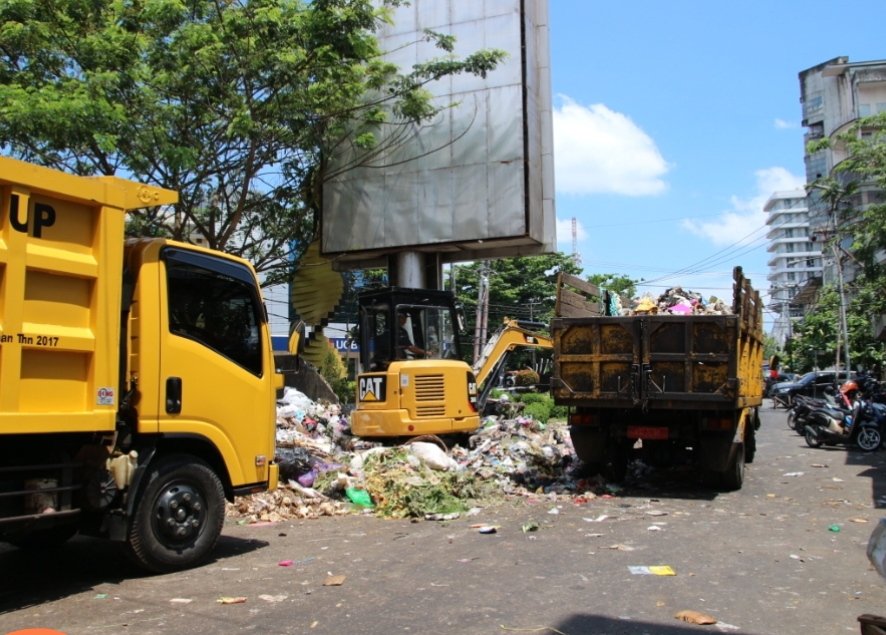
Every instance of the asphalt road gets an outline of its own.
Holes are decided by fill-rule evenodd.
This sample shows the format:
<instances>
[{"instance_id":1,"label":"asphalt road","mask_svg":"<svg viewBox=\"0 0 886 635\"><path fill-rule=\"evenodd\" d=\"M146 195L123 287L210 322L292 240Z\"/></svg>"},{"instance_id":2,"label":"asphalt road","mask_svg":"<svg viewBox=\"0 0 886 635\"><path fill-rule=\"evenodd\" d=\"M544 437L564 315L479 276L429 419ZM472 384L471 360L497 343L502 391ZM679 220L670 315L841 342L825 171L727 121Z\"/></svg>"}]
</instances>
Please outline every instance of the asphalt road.
<instances>
[{"instance_id":1,"label":"asphalt road","mask_svg":"<svg viewBox=\"0 0 886 635\"><path fill-rule=\"evenodd\" d=\"M886 452L867 454L842 448L811 449L785 425L785 412L765 407L756 463L749 465L745 487L737 493L716 493L670 473L662 480L632 480L617 496L578 503L540 498L483 510L477 516L444 522L393 521L358 515L260 526L228 525L212 562L198 569L162 576L146 576L129 566L112 543L77 537L60 550L35 555L0 546L0 633L35 627L54 628L70 635L116 633L201 635L235 633L288 634L398 633L503 635L526 633L672 635L717 632L762 635L829 635L860 632L856 616L867 613L886 615L886 585L866 560L865 545L876 522L886 514ZM674 618L682 610L700 611L717 619L717 625L694 625ZM669 566L675 575L645 574L649 566ZM496 526L496 533L480 533L476 524ZM242 598L241 603L221 604L221 598Z\"/></svg>"}]
</instances>

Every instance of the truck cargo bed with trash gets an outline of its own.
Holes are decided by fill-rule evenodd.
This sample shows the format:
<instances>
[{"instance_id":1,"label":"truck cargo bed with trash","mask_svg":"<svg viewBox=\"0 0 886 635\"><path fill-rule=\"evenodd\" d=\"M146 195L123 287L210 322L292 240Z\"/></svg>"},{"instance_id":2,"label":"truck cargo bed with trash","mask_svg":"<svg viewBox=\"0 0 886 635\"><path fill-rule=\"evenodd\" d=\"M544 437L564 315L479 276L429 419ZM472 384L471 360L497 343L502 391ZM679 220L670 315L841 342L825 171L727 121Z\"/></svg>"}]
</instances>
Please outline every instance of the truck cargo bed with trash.
<instances>
[{"instance_id":1,"label":"truck cargo bed with trash","mask_svg":"<svg viewBox=\"0 0 886 635\"><path fill-rule=\"evenodd\" d=\"M731 305L715 299L705 302L700 295L674 287L655 301L647 297L625 310L613 296L578 278L561 273L558 283L556 314L550 327L555 349L551 392L557 404L570 406L569 429L576 454L589 468L617 481L625 477L628 464L635 457L652 466L691 465L704 477L729 490L742 487L745 463L753 461L759 418L757 410L762 401L762 301L738 266L733 271L733 299Z\"/></svg>"}]
</instances>

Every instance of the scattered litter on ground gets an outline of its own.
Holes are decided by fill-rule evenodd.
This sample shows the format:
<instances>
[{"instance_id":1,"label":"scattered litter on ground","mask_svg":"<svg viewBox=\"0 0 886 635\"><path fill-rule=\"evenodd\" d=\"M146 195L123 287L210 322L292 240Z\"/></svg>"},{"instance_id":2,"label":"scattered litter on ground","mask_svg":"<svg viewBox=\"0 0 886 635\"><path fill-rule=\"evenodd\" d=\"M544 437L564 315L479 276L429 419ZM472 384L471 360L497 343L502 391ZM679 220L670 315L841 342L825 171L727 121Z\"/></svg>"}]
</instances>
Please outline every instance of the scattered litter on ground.
<instances>
[{"instance_id":1,"label":"scattered litter on ground","mask_svg":"<svg viewBox=\"0 0 886 635\"><path fill-rule=\"evenodd\" d=\"M272 603L276 603L284 601L289 597L284 594L278 595L274 595L262 594L258 596L261 600Z\"/></svg>"},{"instance_id":2,"label":"scattered litter on ground","mask_svg":"<svg viewBox=\"0 0 886 635\"><path fill-rule=\"evenodd\" d=\"M471 525L470 528L477 529L478 533L483 534L493 534L497 533L498 527L493 525Z\"/></svg>"},{"instance_id":3,"label":"scattered litter on ground","mask_svg":"<svg viewBox=\"0 0 886 635\"><path fill-rule=\"evenodd\" d=\"M717 624L717 619L707 614L693 610L682 610L675 614L676 619L689 623L701 625L710 625Z\"/></svg>"},{"instance_id":4,"label":"scattered litter on ground","mask_svg":"<svg viewBox=\"0 0 886 635\"><path fill-rule=\"evenodd\" d=\"M232 597L224 596L217 599L216 602L220 604L226 605L246 603L247 598L243 596Z\"/></svg>"},{"instance_id":5,"label":"scattered litter on ground","mask_svg":"<svg viewBox=\"0 0 886 635\"><path fill-rule=\"evenodd\" d=\"M668 576L676 576L676 572L671 566L665 565L655 565L651 566L627 566L632 575L645 575Z\"/></svg>"},{"instance_id":6,"label":"scattered litter on ground","mask_svg":"<svg viewBox=\"0 0 886 635\"><path fill-rule=\"evenodd\" d=\"M324 581L323 586L339 586L343 585L347 577L343 575L334 575L330 576Z\"/></svg>"}]
</instances>

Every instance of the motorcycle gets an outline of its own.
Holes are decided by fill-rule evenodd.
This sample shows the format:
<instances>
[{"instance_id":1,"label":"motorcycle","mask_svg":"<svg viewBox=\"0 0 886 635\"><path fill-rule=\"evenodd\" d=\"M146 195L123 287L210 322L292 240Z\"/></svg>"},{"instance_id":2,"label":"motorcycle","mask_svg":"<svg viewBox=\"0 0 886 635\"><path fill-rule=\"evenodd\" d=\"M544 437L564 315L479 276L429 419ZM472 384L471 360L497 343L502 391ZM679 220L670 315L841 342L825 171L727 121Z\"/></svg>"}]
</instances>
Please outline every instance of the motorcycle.
<instances>
[{"instance_id":1,"label":"motorcycle","mask_svg":"<svg viewBox=\"0 0 886 635\"><path fill-rule=\"evenodd\" d=\"M851 404L841 395L839 400L829 395L824 398L815 398L797 394L788 412L786 422L788 427L801 435L805 435L805 425L809 420L811 413L817 410L825 410L833 418L841 420L851 411Z\"/></svg>"},{"instance_id":2,"label":"motorcycle","mask_svg":"<svg viewBox=\"0 0 886 635\"><path fill-rule=\"evenodd\" d=\"M875 403L859 397L854 403L851 414L845 415L842 421L835 417L826 409L815 409L810 413L804 429L804 436L808 446L815 448L825 445L837 445L856 446L866 452L875 451L881 446L884 426L886 422L886 405Z\"/></svg>"}]
</instances>

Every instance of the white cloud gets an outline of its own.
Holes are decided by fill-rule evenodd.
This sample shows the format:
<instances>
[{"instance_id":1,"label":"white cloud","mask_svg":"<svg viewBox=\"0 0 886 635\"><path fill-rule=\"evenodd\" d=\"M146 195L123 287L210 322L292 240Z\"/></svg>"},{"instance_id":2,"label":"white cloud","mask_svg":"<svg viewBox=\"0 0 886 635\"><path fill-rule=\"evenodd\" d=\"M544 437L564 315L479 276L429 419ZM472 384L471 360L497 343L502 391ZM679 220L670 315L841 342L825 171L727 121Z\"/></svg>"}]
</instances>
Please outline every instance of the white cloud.
<instances>
[{"instance_id":1,"label":"white cloud","mask_svg":"<svg viewBox=\"0 0 886 635\"><path fill-rule=\"evenodd\" d=\"M781 191L802 190L805 183L804 177L791 174L787 169L780 167L772 167L758 170L755 174L757 180L756 191L748 199L735 195L730 198L731 209L725 211L716 220L708 222L698 222L689 218L683 221L683 227L694 234L708 239L718 246L748 243L759 240L765 236L765 226L767 214L763 211L766 202L773 193Z\"/></svg>"},{"instance_id":2,"label":"white cloud","mask_svg":"<svg viewBox=\"0 0 886 635\"><path fill-rule=\"evenodd\" d=\"M661 194L668 187L663 178L670 167L662 156L653 140L626 115L613 111L602 104L583 106L565 96L560 96L562 105L554 109L553 117L555 179L557 192L580 195L603 193L612 193L630 196L647 196Z\"/></svg>"},{"instance_id":3,"label":"white cloud","mask_svg":"<svg viewBox=\"0 0 886 635\"><path fill-rule=\"evenodd\" d=\"M780 130L789 129L793 129L798 127L796 123L779 118L774 119L774 127Z\"/></svg>"}]
</instances>

